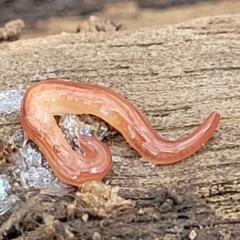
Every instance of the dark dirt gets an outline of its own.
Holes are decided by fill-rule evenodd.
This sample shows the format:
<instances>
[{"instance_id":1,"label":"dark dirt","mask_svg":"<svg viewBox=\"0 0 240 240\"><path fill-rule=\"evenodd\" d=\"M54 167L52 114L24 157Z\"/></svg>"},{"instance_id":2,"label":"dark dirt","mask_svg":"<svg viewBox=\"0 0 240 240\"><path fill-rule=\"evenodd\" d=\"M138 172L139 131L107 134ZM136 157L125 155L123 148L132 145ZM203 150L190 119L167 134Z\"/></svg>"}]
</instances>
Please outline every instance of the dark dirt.
<instances>
[{"instance_id":1,"label":"dark dirt","mask_svg":"<svg viewBox=\"0 0 240 240\"><path fill-rule=\"evenodd\" d=\"M112 213L107 216L99 216L98 212L91 209L73 207L74 197L63 198L50 198L37 195L31 198L0 227L0 235L7 231L7 236L0 239L23 239L18 237L23 230L25 239L49 239L54 236L58 239L142 239L191 239L190 236L198 235L201 232L201 237L197 239L209 239L210 235L216 237L221 235L217 230L209 232L209 228L203 231L199 230L211 224L214 224L214 213L206 203L195 194L189 195L185 189L167 189L163 187L158 187L144 191L135 189L131 193L126 191L120 192L120 196L131 201L134 205L133 209ZM71 214L68 210L71 209Z\"/></svg>"}]
</instances>

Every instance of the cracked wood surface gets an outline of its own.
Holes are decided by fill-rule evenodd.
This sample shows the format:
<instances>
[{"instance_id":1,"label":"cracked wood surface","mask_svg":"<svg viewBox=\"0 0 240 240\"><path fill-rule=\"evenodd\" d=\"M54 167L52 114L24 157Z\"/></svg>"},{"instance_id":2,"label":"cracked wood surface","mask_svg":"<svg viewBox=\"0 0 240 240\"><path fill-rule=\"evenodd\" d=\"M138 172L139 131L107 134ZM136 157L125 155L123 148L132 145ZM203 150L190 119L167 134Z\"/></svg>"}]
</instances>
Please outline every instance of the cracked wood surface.
<instances>
[{"instance_id":1,"label":"cracked wood surface","mask_svg":"<svg viewBox=\"0 0 240 240\"><path fill-rule=\"evenodd\" d=\"M217 239L225 229L230 231L236 237L238 229L232 225L230 219L235 223L239 221L240 149L240 130L239 125L240 109L240 15L233 15L199 19L163 28L146 28L133 31L122 31L114 33L64 34L36 39L22 40L10 43L4 43L0 45L0 74L1 90L21 88L25 89L28 85L39 79L54 78L63 78L100 84L112 88L126 97L138 107L149 119L153 126L161 136L170 139L179 138L193 131L212 110L219 110L222 116L219 126L212 140L195 155L177 164L166 166L154 166L144 161L140 160L140 156L120 137L116 138L109 144L113 154L120 156L120 161L114 163L113 169L106 178L110 184L126 188L125 195L132 189L138 189L145 190L162 185L169 188L177 187L183 191L186 198L197 195L196 199L203 198L204 204L213 208L217 232L211 239ZM15 124L19 121L18 113L9 115L5 114L0 114L0 138L4 137L20 126ZM206 229L199 232L198 239L206 239L204 234L210 230Z\"/></svg>"}]
</instances>

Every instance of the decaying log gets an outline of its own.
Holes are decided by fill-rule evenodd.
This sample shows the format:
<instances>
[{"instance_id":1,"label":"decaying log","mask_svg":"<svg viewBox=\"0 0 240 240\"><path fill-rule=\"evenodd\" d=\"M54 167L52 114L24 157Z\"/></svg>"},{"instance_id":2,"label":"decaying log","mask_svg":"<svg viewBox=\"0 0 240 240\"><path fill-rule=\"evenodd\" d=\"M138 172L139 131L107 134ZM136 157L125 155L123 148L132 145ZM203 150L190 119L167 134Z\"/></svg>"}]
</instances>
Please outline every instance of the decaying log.
<instances>
[{"instance_id":1,"label":"decaying log","mask_svg":"<svg viewBox=\"0 0 240 240\"><path fill-rule=\"evenodd\" d=\"M171 214L163 215L150 211L148 215L136 218L133 212L93 226L90 219L84 226L80 222L74 223L79 225L78 239L88 239L96 233L108 240L113 236L118 239L240 239L239 225L240 217L239 203L240 169L240 32L240 14L230 16L219 16L193 20L180 24L163 28L147 28L131 31L65 34L0 44L0 71L1 91L8 89L25 88L37 79L56 78L63 78L100 84L110 87L127 97L131 101L148 117L154 127L164 138L175 139L187 134L203 121L212 110L219 110L222 116L220 125L211 141L195 155L180 163L168 166L154 166L144 161L140 161L140 156L119 136L109 143L113 154L120 156L120 160L114 163L113 169L106 178L110 185L121 187L121 196L135 200L140 207L144 208L139 201L146 201L145 206L150 206L149 199L156 199L158 191L150 192L154 188L168 188L167 195L174 189L181 198L180 202L173 202ZM0 136L2 139L18 127L19 118L17 113L9 115L0 113ZM144 194L145 191L153 197Z\"/></svg>"}]
</instances>

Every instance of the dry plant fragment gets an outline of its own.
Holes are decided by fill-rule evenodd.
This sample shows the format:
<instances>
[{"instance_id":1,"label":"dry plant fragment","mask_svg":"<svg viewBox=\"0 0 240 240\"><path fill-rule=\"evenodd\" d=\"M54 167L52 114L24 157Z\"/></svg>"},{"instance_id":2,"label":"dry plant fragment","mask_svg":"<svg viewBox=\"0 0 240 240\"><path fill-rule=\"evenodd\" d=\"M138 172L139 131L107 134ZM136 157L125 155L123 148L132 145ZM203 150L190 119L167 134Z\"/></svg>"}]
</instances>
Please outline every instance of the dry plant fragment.
<instances>
[{"instance_id":1,"label":"dry plant fragment","mask_svg":"<svg viewBox=\"0 0 240 240\"><path fill-rule=\"evenodd\" d=\"M102 20L98 18L95 16L90 16L88 20L82 23L81 22L77 28L77 32L101 32L99 31L108 32L119 31L122 26L121 24L116 21L104 20Z\"/></svg>"},{"instance_id":2,"label":"dry plant fragment","mask_svg":"<svg viewBox=\"0 0 240 240\"><path fill-rule=\"evenodd\" d=\"M76 198L73 204L68 206L68 210L69 214L76 208L83 207L81 208L87 209L92 213L100 217L107 217L117 213L120 211L122 211L133 208L133 204L130 200L126 200L117 195L117 194L113 188L100 182L92 181L94 182L89 182L84 184L79 192L76 193Z\"/></svg>"},{"instance_id":3,"label":"dry plant fragment","mask_svg":"<svg viewBox=\"0 0 240 240\"><path fill-rule=\"evenodd\" d=\"M10 21L5 24L4 27L0 28L0 41L12 41L16 40L20 38L20 35L22 31L25 26L25 24L23 20L19 19L11 21Z\"/></svg>"},{"instance_id":4,"label":"dry plant fragment","mask_svg":"<svg viewBox=\"0 0 240 240\"><path fill-rule=\"evenodd\" d=\"M111 137L115 135L118 132L114 128L101 119L95 116L87 114L83 114L79 116L79 118L82 125L83 125L82 128L88 124L91 129L93 136L97 137L99 140L103 140L105 138Z\"/></svg>"},{"instance_id":5,"label":"dry plant fragment","mask_svg":"<svg viewBox=\"0 0 240 240\"><path fill-rule=\"evenodd\" d=\"M40 209L39 200L39 196L37 195L30 199L24 204L23 204L21 208L20 208L14 212L12 214L6 222L0 226L0 239L4 239L1 237L8 232L12 227L18 225L20 221L28 215L31 211L36 211Z\"/></svg>"},{"instance_id":6,"label":"dry plant fragment","mask_svg":"<svg viewBox=\"0 0 240 240\"><path fill-rule=\"evenodd\" d=\"M0 160L1 158L2 162L7 163L9 163L9 161L11 154L12 150L12 146L6 142L2 140L0 140Z\"/></svg>"},{"instance_id":7,"label":"dry plant fragment","mask_svg":"<svg viewBox=\"0 0 240 240\"><path fill-rule=\"evenodd\" d=\"M2 140L0 140L0 164L3 163L8 163L16 165L22 163L23 159L21 154L19 150L13 141L6 142Z\"/></svg>"},{"instance_id":8,"label":"dry plant fragment","mask_svg":"<svg viewBox=\"0 0 240 240\"><path fill-rule=\"evenodd\" d=\"M50 238L57 237L57 239L66 240L70 240L74 238L74 234L70 231L68 224L66 224L54 219L54 216L47 214L43 214L43 216L45 224L44 226L39 226L41 227L31 232L32 235L34 235L34 231L36 233L42 228L44 229L44 233L46 233L46 237ZM30 239L32 238L27 238ZM41 237L40 239L42 239Z\"/></svg>"}]
</instances>

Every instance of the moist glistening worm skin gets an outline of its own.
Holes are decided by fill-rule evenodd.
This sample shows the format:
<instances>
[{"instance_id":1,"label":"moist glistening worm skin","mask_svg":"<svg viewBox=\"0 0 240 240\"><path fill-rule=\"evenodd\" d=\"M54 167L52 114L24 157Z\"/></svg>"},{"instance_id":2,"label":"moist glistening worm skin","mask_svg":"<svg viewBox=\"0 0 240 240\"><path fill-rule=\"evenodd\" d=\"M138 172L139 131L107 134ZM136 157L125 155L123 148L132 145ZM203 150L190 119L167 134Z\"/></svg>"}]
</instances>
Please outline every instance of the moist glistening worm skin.
<instances>
[{"instance_id":1,"label":"moist glistening worm skin","mask_svg":"<svg viewBox=\"0 0 240 240\"><path fill-rule=\"evenodd\" d=\"M60 180L71 185L80 186L86 181L99 180L105 177L112 167L112 160L110 150L105 144L93 137L81 136L79 140L85 154L82 155L74 151L65 139L54 118L55 115L62 116L67 113L70 114L89 114L94 115L102 119L108 123L121 133L126 140L144 159L155 164L171 164L183 160L198 151L212 136L219 123L220 115L219 111L213 111L197 129L188 136L175 141L171 141L165 140L158 135L147 119L134 105L121 95L111 89L93 84L76 82L57 79L49 79L34 84L27 89L23 97L20 115L22 127L26 136L37 144L47 160L51 168Z\"/></svg>"}]
</instances>

